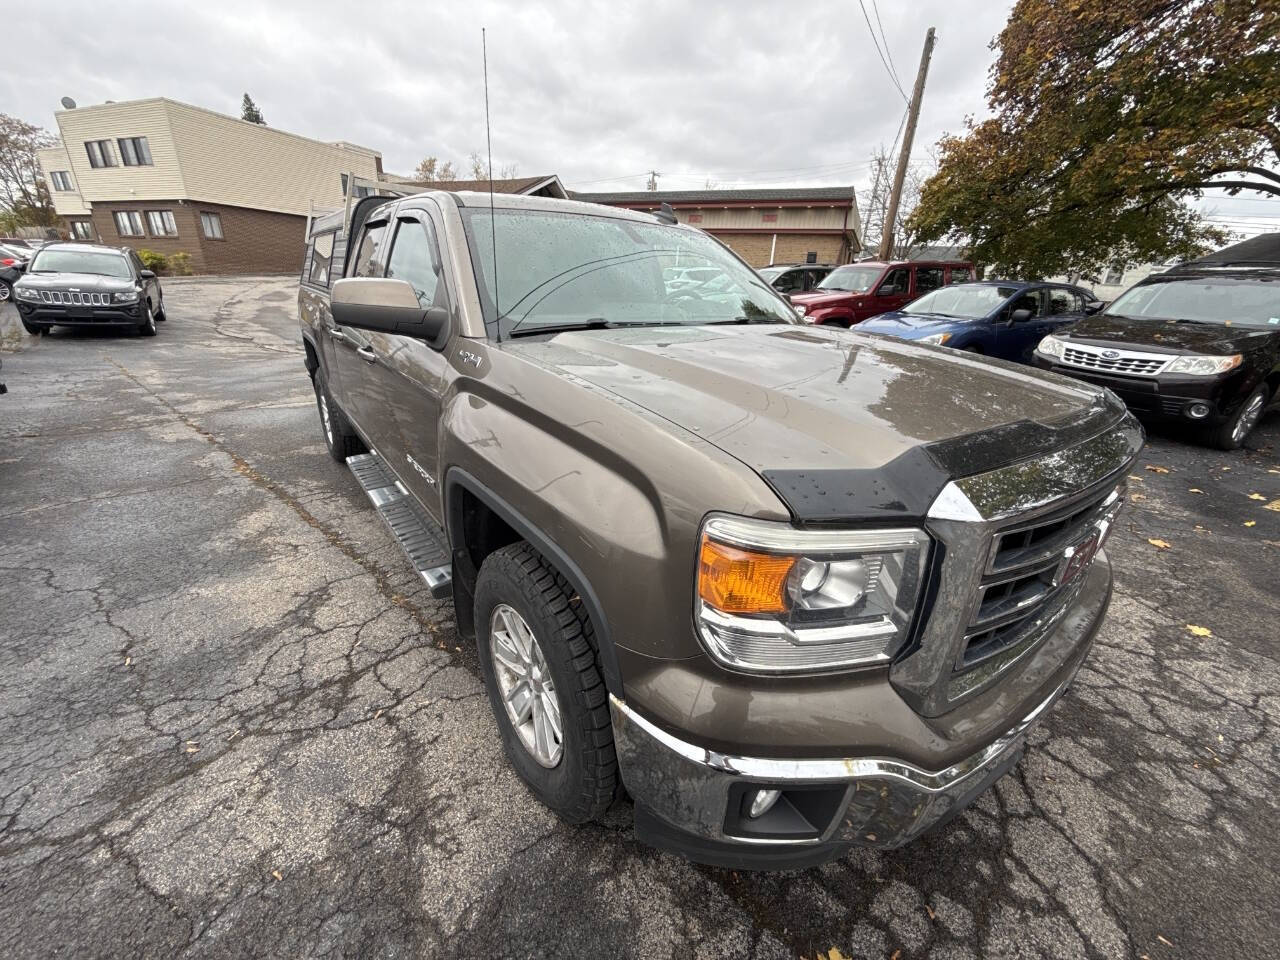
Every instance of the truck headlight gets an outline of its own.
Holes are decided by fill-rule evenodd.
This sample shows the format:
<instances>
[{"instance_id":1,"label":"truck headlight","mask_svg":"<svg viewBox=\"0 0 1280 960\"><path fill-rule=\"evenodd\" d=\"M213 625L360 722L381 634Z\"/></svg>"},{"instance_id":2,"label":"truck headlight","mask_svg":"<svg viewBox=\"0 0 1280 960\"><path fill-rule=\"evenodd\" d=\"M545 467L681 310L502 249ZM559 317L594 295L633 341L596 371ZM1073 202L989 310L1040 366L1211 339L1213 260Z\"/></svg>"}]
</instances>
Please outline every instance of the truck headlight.
<instances>
[{"instance_id":1,"label":"truck headlight","mask_svg":"<svg viewBox=\"0 0 1280 960\"><path fill-rule=\"evenodd\" d=\"M140 290L117 291L112 293L112 301L118 303L132 303L138 301Z\"/></svg>"},{"instance_id":2,"label":"truck headlight","mask_svg":"<svg viewBox=\"0 0 1280 960\"><path fill-rule=\"evenodd\" d=\"M14 286L14 294L18 299L26 301L40 301L40 294L38 290L30 288L26 288L21 286Z\"/></svg>"},{"instance_id":3,"label":"truck headlight","mask_svg":"<svg viewBox=\"0 0 1280 960\"><path fill-rule=\"evenodd\" d=\"M798 315L802 318L806 316L808 310L807 306L800 304L793 304L793 308Z\"/></svg>"},{"instance_id":4,"label":"truck headlight","mask_svg":"<svg viewBox=\"0 0 1280 960\"><path fill-rule=\"evenodd\" d=\"M923 337L919 341L923 343L937 345L945 345L952 337L952 333L946 332Z\"/></svg>"},{"instance_id":5,"label":"truck headlight","mask_svg":"<svg viewBox=\"0 0 1280 960\"><path fill-rule=\"evenodd\" d=\"M1066 345L1064 341L1056 337L1050 335L1043 338L1037 347L1037 351L1041 354L1049 357L1061 359L1064 354Z\"/></svg>"},{"instance_id":6,"label":"truck headlight","mask_svg":"<svg viewBox=\"0 0 1280 960\"><path fill-rule=\"evenodd\" d=\"M924 575L929 539L922 530L907 528L864 530L804 530L782 523L716 514L704 522L700 539L695 612L700 637L713 658L731 669L761 673L817 672L887 663L905 642Z\"/></svg>"},{"instance_id":7,"label":"truck headlight","mask_svg":"<svg viewBox=\"0 0 1280 960\"><path fill-rule=\"evenodd\" d=\"M1204 376L1214 375L1227 372L1239 366L1242 361L1242 355L1237 354L1226 356L1194 355L1184 355L1175 357L1165 372Z\"/></svg>"}]
</instances>

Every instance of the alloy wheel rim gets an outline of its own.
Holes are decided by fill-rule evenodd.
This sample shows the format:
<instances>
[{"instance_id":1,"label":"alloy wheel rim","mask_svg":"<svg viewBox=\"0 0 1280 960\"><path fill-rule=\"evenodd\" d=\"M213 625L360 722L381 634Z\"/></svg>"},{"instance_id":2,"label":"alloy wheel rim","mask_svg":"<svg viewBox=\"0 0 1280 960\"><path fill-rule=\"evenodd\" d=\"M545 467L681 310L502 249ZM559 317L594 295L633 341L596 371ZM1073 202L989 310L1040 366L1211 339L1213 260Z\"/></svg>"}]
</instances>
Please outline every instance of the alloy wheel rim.
<instances>
[{"instance_id":1,"label":"alloy wheel rim","mask_svg":"<svg viewBox=\"0 0 1280 960\"><path fill-rule=\"evenodd\" d=\"M1241 416L1233 432L1233 439L1237 442L1241 442L1247 435L1259 419L1263 402L1263 396L1255 396Z\"/></svg>"},{"instance_id":2,"label":"alloy wheel rim","mask_svg":"<svg viewBox=\"0 0 1280 960\"><path fill-rule=\"evenodd\" d=\"M4 302L10 300L10 287L6 284L0 284L0 302Z\"/></svg>"},{"instance_id":3,"label":"alloy wheel rim","mask_svg":"<svg viewBox=\"0 0 1280 960\"><path fill-rule=\"evenodd\" d=\"M490 622L490 654L501 697L509 719L523 746L540 765L546 768L556 768L564 755L560 704L543 652L534 633L522 616L508 604L500 603L494 608Z\"/></svg>"},{"instance_id":4,"label":"alloy wheel rim","mask_svg":"<svg viewBox=\"0 0 1280 960\"><path fill-rule=\"evenodd\" d=\"M319 392L318 396L320 411L322 419L322 425L327 439L332 442L333 438L330 415L326 399L323 392Z\"/></svg>"}]
</instances>

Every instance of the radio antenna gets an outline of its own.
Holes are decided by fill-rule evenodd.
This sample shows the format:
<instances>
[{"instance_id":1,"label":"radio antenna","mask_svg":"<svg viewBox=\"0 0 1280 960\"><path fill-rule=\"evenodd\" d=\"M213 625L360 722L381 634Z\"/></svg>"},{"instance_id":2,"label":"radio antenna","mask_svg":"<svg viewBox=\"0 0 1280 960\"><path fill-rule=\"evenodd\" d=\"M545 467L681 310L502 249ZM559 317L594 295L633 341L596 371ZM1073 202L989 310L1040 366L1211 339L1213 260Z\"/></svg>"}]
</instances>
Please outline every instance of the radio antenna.
<instances>
[{"instance_id":1,"label":"radio antenna","mask_svg":"<svg viewBox=\"0 0 1280 960\"><path fill-rule=\"evenodd\" d=\"M496 219L494 211L494 196L489 101L487 70L487 47L486 30L482 26L482 50L484 81L486 132L491 228L491 238L493 262L493 279L494 287L493 294L497 343L501 341L501 314L498 303L499 290L497 254L496 249Z\"/></svg>"}]
</instances>

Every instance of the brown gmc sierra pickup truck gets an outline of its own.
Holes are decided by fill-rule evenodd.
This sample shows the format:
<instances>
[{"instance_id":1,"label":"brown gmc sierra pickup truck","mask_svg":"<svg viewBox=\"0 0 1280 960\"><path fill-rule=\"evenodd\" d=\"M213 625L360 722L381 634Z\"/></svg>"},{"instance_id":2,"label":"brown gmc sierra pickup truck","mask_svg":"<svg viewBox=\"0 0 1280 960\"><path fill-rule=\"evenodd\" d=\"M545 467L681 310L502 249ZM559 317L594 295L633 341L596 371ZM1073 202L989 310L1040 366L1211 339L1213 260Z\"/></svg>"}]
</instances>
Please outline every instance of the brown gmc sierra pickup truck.
<instances>
[{"instance_id":1,"label":"brown gmc sierra pickup truck","mask_svg":"<svg viewBox=\"0 0 1280 960\"><path fill-rule=\"evenodd\" d=\"M436 191L400 198L366 197L312 224L298 300L305 353L330 454L349 465L434 595L453 598L460 632L475 636L486 687L509 760L541 800L571 823L600 816L625 786L641 839L711 864L786 869L820 863L856 844L893 848L950 818L1016 763L1029 730L1071 683L1102 620L1111 592L1111 568L1102 547L1124 499L1123 485L1144 435L1118 399L1099 387L926 345L801 324L793 308L722 244L672 218L545 198ZM688 268L720 270L718 283L668 288L663 279Z\"/></svg>"}]
</instances>

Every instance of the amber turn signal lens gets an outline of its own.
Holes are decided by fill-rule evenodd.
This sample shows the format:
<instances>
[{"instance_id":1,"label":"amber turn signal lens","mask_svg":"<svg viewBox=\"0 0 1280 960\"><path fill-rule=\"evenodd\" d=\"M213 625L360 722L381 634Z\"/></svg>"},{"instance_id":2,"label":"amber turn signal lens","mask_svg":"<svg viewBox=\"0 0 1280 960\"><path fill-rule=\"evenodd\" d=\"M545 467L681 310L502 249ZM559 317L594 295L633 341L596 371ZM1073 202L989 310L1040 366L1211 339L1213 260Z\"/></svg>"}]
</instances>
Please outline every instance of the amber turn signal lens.
<instances>
[{"instance_id":1,"label":"amber turn signal lens","mask_svg":"<svg viewBox=\"0 0 1280 960\"><path fill-rule=\"evenodd\" d=\"M704 537L701 549L698 587L701 599L719 611L736 614L784 614L789 608L786 587L788 577L796 561L795 557L760 553L722 544Z\"/></svg>"}]
</instances>

